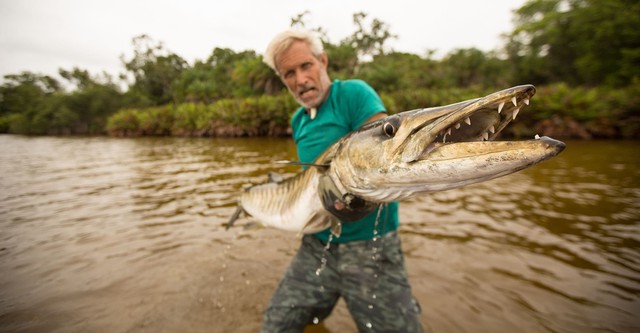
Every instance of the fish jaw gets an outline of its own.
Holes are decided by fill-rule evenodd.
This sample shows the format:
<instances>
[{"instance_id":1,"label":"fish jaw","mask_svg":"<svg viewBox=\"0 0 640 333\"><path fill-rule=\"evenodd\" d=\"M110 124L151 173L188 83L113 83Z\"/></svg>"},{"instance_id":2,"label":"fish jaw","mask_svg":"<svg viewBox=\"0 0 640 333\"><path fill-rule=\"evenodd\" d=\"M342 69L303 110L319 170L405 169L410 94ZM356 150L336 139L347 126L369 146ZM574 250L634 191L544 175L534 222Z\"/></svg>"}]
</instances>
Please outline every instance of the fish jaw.
<instances>
[{"instance_id":1,"label":"fish jaw","mask_svg":"<svg viewBox=\"0 0 640 333\"><path fill-rule=\"evenodd\" d=\"M344 191L352 193L372 202L388 202L412 197L418 194L445 190L488 180L515 172L536 164L555 156L565 148L564 143L546 137L523 141L493 141L497 136L517 115L524 106L528 105L536 90L532 85L524 85L511 88L479 98L441 107L415 110L399 113L368 125L337 142L338 147L331 163L331 175Z\"/></svg>"},{"instance_id":2,"label":"fish jaw","mask_svg":"<svg viewBox=\"0 0 640 333\"><path fill-rule=\"evenodd\" d=\"M352 193L361 197L366 200L377 202L390 202L410 198L421 194L447 190L467 185L486 181L519 171L540 163L557 155L565 148L565 143L546 137L532 140L512 142L505 141L493 142L475 142L443 145L433 150L428 159L421 160L410 163L400 162L388 169L369 170L363 178L344 186Z\"/></svg>"}]
</instances>

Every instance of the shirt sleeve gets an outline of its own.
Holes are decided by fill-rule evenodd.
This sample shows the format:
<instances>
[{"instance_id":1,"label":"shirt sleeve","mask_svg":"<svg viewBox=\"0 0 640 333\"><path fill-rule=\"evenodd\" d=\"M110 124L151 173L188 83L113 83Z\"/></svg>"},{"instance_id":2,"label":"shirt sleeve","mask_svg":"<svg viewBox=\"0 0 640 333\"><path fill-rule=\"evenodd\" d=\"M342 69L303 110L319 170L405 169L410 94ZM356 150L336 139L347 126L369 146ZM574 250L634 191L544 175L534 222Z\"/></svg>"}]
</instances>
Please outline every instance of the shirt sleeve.
<instances>
[{"instance_id":1,"label":"shirt sleeve","mask_svg":"<svg viewBox=\"0 0 640 333\"><path fill-rule=\"evenodd\" d=\"M386 109L382 101L376 91L372 87L362 80L350 80L348 84L352 87L349 87L350 95L348 100L349 106L350 125L352 130L354 130L362 126L364 122L374 115L381 112L386 112Z\"/></svg>"}]
</instances>

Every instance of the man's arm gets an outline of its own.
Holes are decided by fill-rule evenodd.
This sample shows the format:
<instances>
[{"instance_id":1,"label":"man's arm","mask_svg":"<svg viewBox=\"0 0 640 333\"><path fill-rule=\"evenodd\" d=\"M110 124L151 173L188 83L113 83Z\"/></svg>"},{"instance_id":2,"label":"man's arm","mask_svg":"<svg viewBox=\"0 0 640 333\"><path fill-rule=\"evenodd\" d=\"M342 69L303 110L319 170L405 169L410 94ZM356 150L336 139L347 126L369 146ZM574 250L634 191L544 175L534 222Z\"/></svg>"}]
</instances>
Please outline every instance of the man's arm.
<instances>
[{"instance_id":1,"label":"man's arm","mask_svg":"<svg viewBox=\"0 0 640 333\"><path fill-rule=\"evenodd\" d=\"M373 115L364 122L363 125L367 123L369 123L383 118L387 117L387 113L383 112L380 112Z\"/></svg>"}]
</instances>

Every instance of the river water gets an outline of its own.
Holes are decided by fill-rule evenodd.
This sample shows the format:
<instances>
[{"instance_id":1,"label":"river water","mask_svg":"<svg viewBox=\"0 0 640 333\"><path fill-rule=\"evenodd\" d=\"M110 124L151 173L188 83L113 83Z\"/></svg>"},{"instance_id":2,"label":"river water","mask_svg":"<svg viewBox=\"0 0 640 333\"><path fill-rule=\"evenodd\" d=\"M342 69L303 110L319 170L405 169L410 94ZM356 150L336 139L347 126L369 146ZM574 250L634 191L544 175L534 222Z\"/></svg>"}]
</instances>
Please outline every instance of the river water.
<instances>
[{"instance_id":1,"label":"river water","mask_svg":"<svg viewBox=\"0 0 640 333\"><path fill-rule=\"evenodd\" d=\"M271 229L253 228L247 219L228 232L223 225L234 210L235 196L244 184L262 182L269 170L293 175L298 168L273 164L272 160L295 159L295 147L290 139L231 139L27 137L2 134L0 142L0 332L254 332L259 328L263 309L298 244L297 235ZM536 167L488 182L426 196L401 203L401 236L413 291L422 306L422 321L426 332L640 332L640 180L638 142L618 141L569 141L563 154ZM317 329L334 332L356 331L343 304Z\"/></svg>"}]
</instances>

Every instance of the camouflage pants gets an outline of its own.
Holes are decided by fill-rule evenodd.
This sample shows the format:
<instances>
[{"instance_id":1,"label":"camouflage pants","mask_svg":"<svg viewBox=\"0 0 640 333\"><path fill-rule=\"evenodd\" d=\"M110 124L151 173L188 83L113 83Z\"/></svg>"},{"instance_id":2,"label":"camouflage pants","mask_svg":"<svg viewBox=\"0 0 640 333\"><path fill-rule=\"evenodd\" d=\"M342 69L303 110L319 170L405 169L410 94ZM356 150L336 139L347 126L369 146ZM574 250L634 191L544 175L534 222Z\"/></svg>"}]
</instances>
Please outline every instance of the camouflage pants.
<instances>
[{"instance_id":1,"label":"camouflage pants","mask_svg":"<svg viewBox=\"0 0 640 333\"><path fill-rule=\"evenodd\" d=\"M301 332L307 324L317 323L329 315L340 297L344 298L346 304L360 332L422 332L419 319L420 307L413 297L408 282L399 237L394 230L376 240L351 242L340 244L331 244L328 250L316 237L309 235L304 236L301 246L285 274L270 302L264 316L263 333L280 332Z\"/></svg>"}]
</instances>

